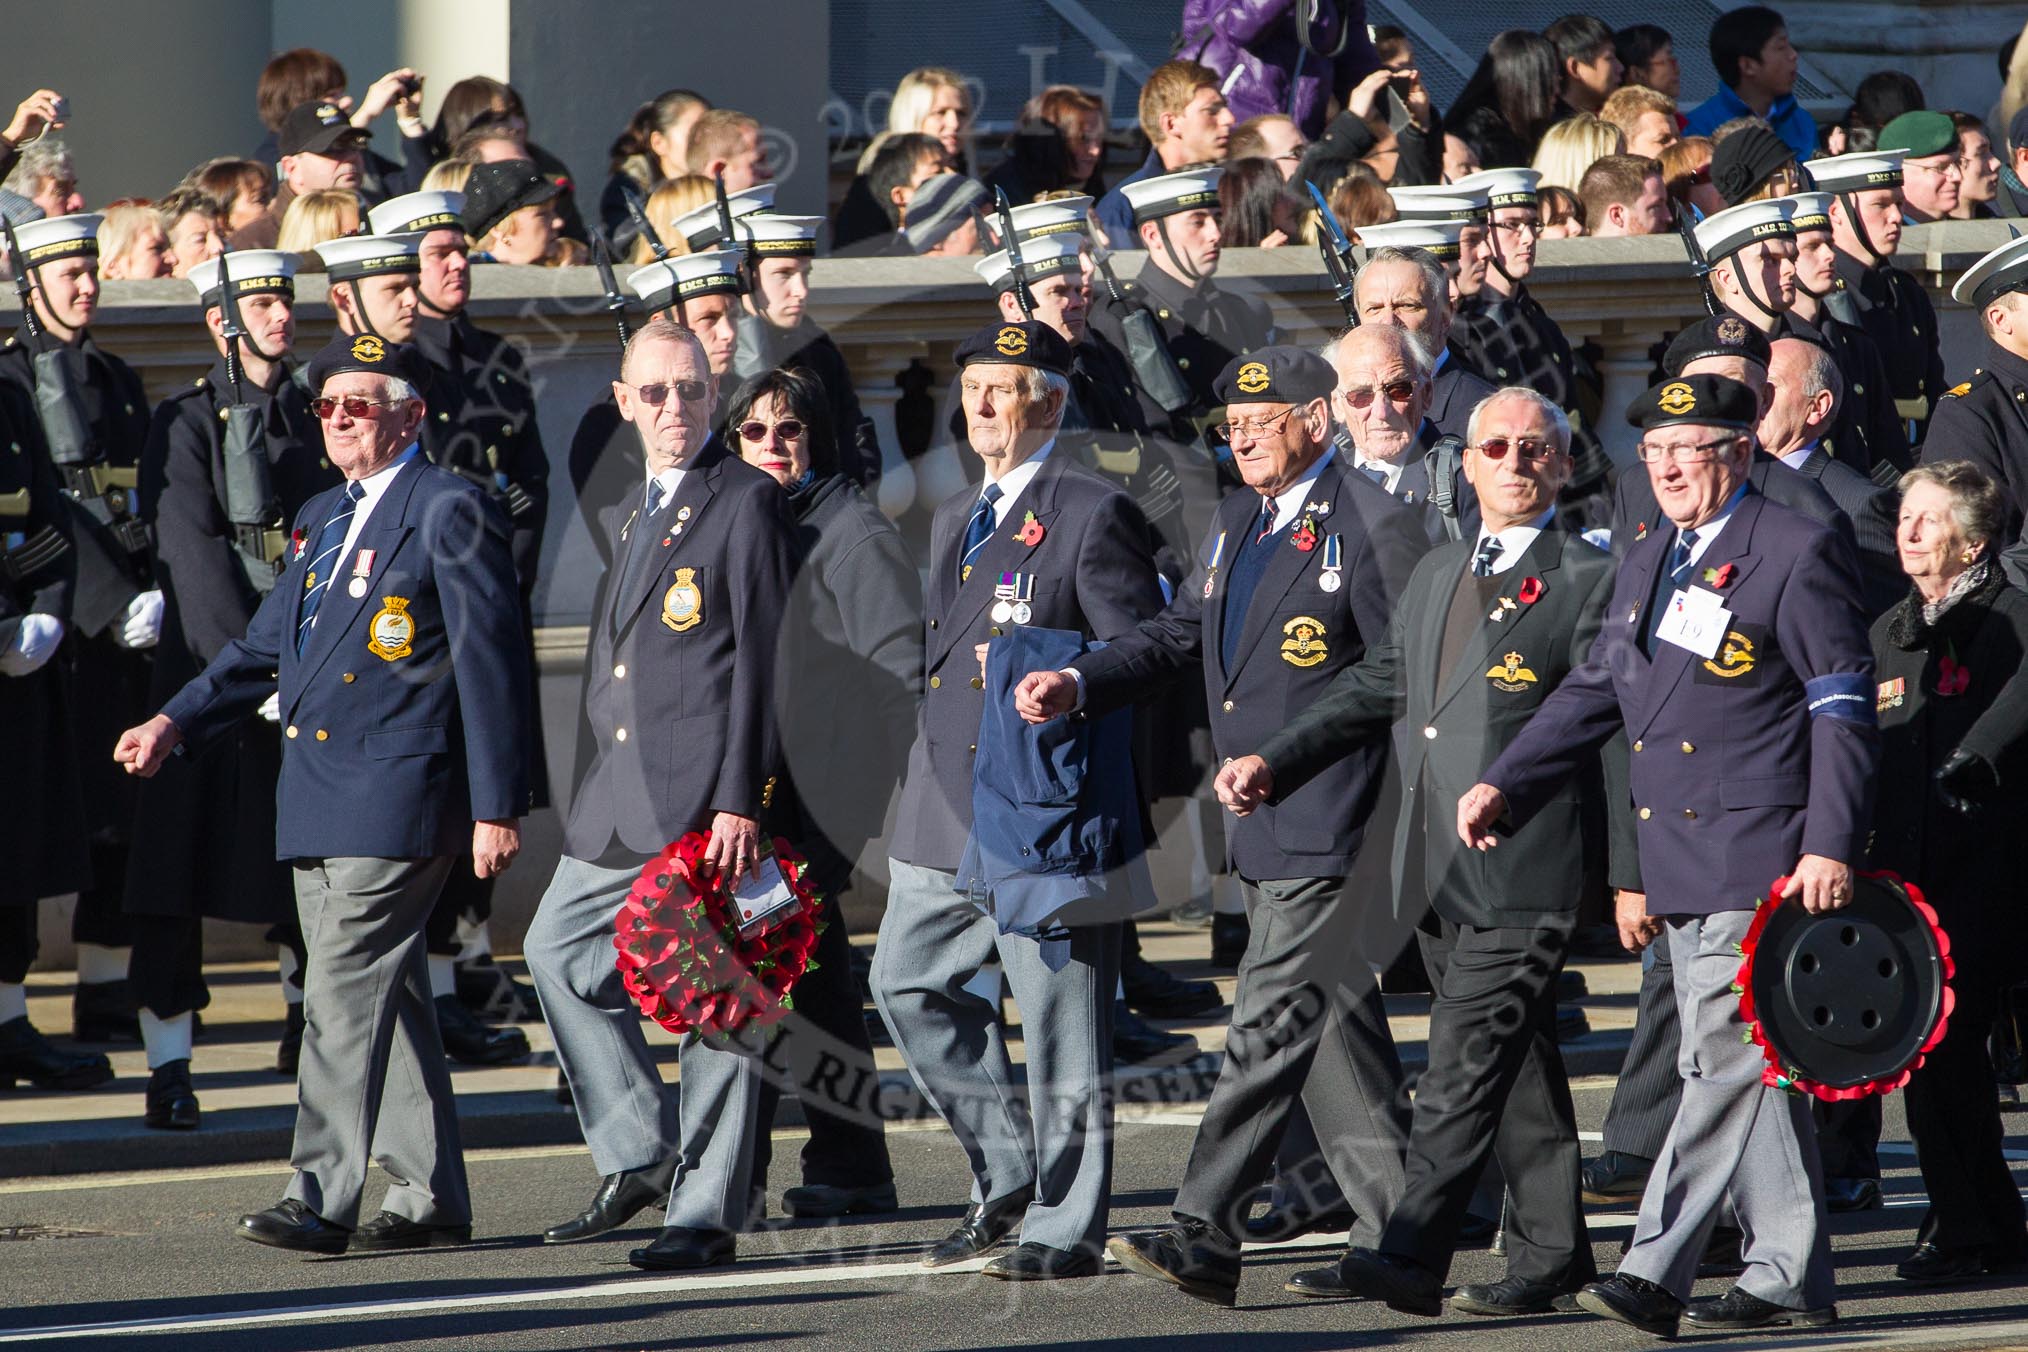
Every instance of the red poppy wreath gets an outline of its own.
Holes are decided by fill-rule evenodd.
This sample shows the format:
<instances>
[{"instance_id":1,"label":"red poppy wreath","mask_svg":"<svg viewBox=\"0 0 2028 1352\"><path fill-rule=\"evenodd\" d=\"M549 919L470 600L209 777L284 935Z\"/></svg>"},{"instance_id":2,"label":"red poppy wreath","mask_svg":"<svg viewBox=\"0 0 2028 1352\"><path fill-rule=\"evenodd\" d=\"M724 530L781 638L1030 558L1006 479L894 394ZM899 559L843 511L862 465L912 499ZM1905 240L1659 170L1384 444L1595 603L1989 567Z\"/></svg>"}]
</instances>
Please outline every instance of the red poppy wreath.
<instances>
[{"instance_id":1,"label":"red poppy wreath","mask_svg":"<svg viewBox=\"0 0 2028 1352\"><path fill-rule=\"evenodd\" d=\"M774 839L775 858L796 903L776 913L757 931L742 936L736 900L714 866L703 859L709 835L692 831L646 863L616 915L616 962L626 987L642 1014L673 1032L722 1038L746 1027L764 1028L777 1022L793 1009L792 988L805 973L820 966L811 956L825 925L817 919L820 900L807 883L808 864L781 838Z\"/></svg>"}]
</instances>

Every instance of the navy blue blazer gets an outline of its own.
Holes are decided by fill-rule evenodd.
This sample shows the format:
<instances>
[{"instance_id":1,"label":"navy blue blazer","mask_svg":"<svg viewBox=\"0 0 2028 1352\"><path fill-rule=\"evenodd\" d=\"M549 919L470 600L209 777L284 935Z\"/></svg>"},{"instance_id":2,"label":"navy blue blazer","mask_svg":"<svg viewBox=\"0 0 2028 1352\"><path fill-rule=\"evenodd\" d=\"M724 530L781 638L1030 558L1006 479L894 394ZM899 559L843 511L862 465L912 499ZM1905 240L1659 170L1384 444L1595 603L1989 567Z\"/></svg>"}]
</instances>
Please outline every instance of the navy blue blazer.
<instances>
[{"instance_id":1,"label":"navy blue blazer","mask_svg":"<svg viewBox=\"0 0 2028 1352\"><path fill-rule=\"evenodd\" d=\"M1348 469L1342 454L1324 468L1305 495L1319 538L1308 552L1295 547L1292 531L1281 535L1242 617L1225 614L1229 567L1258 510L1258 496L1236 491L1222 501L1190 577L1163 613L1074 665L1085 680L1086 709L1095 714L1142 697L1159 681L1194 666L1202 670L1215 751L1222 760L1250 753L1323 696L1339 672L1359 662L1386 632L1396 603L1426 545L1416 518L1366 477ZM1379 791L1388 751L1383 741L1350 752L1285 800L1240 819L1224 813L1229 866L1250 880L1339 876L1350 870ZM1234 665L1222 663L1224 625L1241 623ZM1341 549L1334 589L1323 582L1335 535Z\"/></svg>"},{"instance_id":2,"label":"navy blue blazer","mask_svg":"<svg viewBox=\"0 0 2028 1352\"><path fill-rule=\"evenodd\" d=\"M519 818L530 806L523 746L531 679L506 519L474 485L416 455L388 483L320 606L315 627L299 657L295 644L310 549L343 490L335 487L312 497L295 517L294 530L304 543L246 628L162 709L185 738L182 751L197 755L279 690L284 752L277 790L277 858L428 858L469 850L473 821ZM363 597L350 595L349 580L360 549L375 550Z\"/></svg>"},{"instance_id":3,"label":"navy blue blazer","mask_svg":"<svg viewBox=\"0 0 2028 1352\"><path fill-rule=\"evenodd\" d=\"M1133 500L1114 483L1079 465L1060 446L1045 459L979 554L969 580L959 582L958 562L966 525L980 492L974 484L941 503L933 519L925 605L924 698L890 848L893 858L950 874L958 869L971 833L973 766L986 699L975 648L1016 626L990 618L1001 573L1019 571L1033 578L1030 624L1112 641L1162 608L1152 533ZM1028 546L1019 537L1030 512L1043 531L1040 542Z\"/></svg>"},{"instance_id":4,"label":"navy blue blazer","mask_svg":"<svg viewBox=\"0 0 2028 1352\"><path fill-rule=\"evenodd\" d=\"M581 709L587 757L566 815L565 848L572 857L615 864L643 860L721 812L758 819L780 756L772 701L777 645L794 572L793 528L783 493L772 477L736 458L715 438L700 453L657 518L660 534L643 541L654 553L621 590L614 579L625 558L620 534L641 504L644 479L603 517L607 556L616 561L599 588L593 608Z\"/></svg>"},{"instance_id":5,"label":"navy blue blazer","mask_svg":"<svg viewBox=\"0 0 2028 1352\"><path fill-rule=\"evenodd\" d=\"M1133 764L1133 716L1126 708L1096 719L1055 719L1040 725L1028 725L1014 710L1014 688L1031 671L1061 669L1092 650L1080 633L1027 625L989 641L985 703L974 766L973 825L956 884L983 901L1002 933L1113 922L1146 909L1156 901L1146 866L1139 799Z\"/></svg>"},{"instance_id":6,"label":"navy blue blazer","mask_svg":"<svg viewBox=\"0 0 2028 1352\"><path fill-rule=\"evenodd\" d=\"M1630 781L1642 872L1651 915L1690 915L1751 908L1806 852L1853 864L1863 859L1879 745L1874 709L1873 661L1851 549L1831 530L1750 490L1699 563L1699 576L1733 570L1725 582L1693 580L1692 587L1716 591L1733 618L1719 652L1707 661L1672 643L1657 643L1652 662L1639 645L1657 575L1674 545L1674 529L1652 530L1625 557L1592 658L1563 681L1481 778L1506 794L1511 819L1522 824L1559 798L1572 772L1622 725L1630 739Z\"/></svg>"}]
</instances>

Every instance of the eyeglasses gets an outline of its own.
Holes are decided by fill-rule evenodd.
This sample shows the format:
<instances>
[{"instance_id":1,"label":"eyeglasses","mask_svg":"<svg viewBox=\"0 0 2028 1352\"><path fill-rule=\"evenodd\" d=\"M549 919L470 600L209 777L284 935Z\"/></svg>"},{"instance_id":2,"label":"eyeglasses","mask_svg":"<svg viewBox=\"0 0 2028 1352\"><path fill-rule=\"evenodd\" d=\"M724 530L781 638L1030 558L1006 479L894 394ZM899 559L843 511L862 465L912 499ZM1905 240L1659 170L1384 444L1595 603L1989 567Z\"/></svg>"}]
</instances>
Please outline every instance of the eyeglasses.
<instances>
[{"instance_id":1,"label":"eyeglasses","mask_svg":"<svg viewBox=\"0 0 2028 1352\"><path fill-rule=\"evenodd\" d=\"M400 407L409 401L393 401L371 400L355 396L347 396L342 398L320 397L310 401L310 408L319 420L329 420L341 406L347 416L355 420L367 418L371 409Z\"/></svg>"},{"instance_id":2,"label":"eyeglasses","mask_svg":"<svg viewBox=\"0 0 2028 1352\"><path fill-rule=\"evenodd\" d=\"M1243 437L1250 442L1277 433L1298 408L1293 404L1282 413L1269 418L1240 422L1228 422L1215 425L1213 430L1229 444Z\"/></svg>"},{"instance_id":3,"label":"eyeglasses","mask_svg":"<svg viewBox=\"0 0 2028 1352\"><path fill-rule=\"evenodd\" d=\"M702 400L708 393L708 385L700 380L679 380L674 382L655 382L643 385L629 385L643 403L651 407L660 407L666 402L672 389L681 400L691 402Z\"/></svg>"},{"instance_id":4,"label":"eyeglasses","mask_svg":"<svg viewBox=\"0 0 2028 1352\"><path fill-rule=\"evenodd\" d=\"M1698 463L1708 461L1715 458L1720 448L1733 446L1744 434L1734 434L1708 442L1679 447L1671 447L1642 442L1636 446L1636 453L1639 460L1646 463L1672 458L1678 463Z\"/></svg>"},{"instance_id":5,"label":"eyeglasses","mask_svg":"<svg viewBox=\"0 0 2028 1352\"><path fill-rule=\"evenodd\" d=\"M1561 448L1552 443L1546 443L1528 439L1517 440L1504 437L1489 437L1478 444L1477 449L1490 460L1498 461L1504 459L1510 450L1515 450L1520 458L1534 460L1544 459L1559 453Z\"/></svg>"},{"instance_id":6,"label":"eyeglasses","mask_svg":"<svg viewBox=\"0 0 2028 1352\"><path fill-rule=\"evenodd\" d=\"M785 441L800 439L805 431L805 425L797 419L784 419L772 425L756 420L743 422L738 429L739 435L748 442L760 443L767 439L771 431Z\"/></svg>"},{"instance_id":7,"label":"eyeglasses","mask_svg":"<svg viewBox=\"0 0 2028 1352\"><path fill-rule=\"evenodd\" d=\"M1493 222L1493 230L1510 233L1519 236L1539 237L1543 233L1545 226L1538 220L1512 220Z\"/></svg>"},{"instance_id":8,"label":"eyeglasses","mask_svg":"<svg viewBox=\"0 0 2028 1352\"><path fill-rule=\"evenodd\" d=\"M1401 379L1384 383L1377 387L1359 386L1342 389L1338 392L1353 409L1362 411L1370 407L1377 395L1384 395L1392 403L1405 406L1416 392L1417 384L1414 380Z\"/></svg>"},{"instance_id":9,"label":"eyeglasses","mask_svg":"<svg viewBox=\"0 0 2028 1352\"><path fill-rule=\"evenodd\" d=\"M1712 182L1709 164L1696 170L1691 174L1688 181L1691 186L1701 186L1708 185Z\"/></svg>"}]
</instances>

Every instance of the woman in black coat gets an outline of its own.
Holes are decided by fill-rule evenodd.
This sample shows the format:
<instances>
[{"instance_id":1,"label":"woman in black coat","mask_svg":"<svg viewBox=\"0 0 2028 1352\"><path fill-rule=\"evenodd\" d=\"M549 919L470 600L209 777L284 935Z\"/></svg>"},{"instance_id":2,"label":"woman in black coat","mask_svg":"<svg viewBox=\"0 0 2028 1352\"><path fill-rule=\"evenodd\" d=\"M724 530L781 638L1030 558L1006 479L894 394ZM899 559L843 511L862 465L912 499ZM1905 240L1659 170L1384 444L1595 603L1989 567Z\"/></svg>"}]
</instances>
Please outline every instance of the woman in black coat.
<instances>
[{"instance_id":1,"label":"woman in black coat","mask_svg":"<svg viewBox=\"0 0 2028 1352\"><path fill-rule=\"evenodd\" d=\"M2002 989L2023 977L2020 881L2028 874L2028 834L2020 826L2028 805L2028 681L2019 674L2028 651L2028 596L2010 586L1992 556L2004 509L1996 486L1967 461L1942 461L1904 474L1897 542L1900 560L1914 587L1872 630L1882 748L1870 861L1916 883L1937 912L1956 964L1956 1003L1944 1038L1910 1079L1905 1107L1930 1202L1913 1251L1896 1273L1914 1284L1945 1284L2028 1267L2028 1237L2021 1198L2009 1173L1987 1041Z\"/></svg>"},{"instance_id":2,"label":"woman in black coat","mask_svg":"<svg viewBox=\"0 0 2028 1352\"><path fill-rule=\"evenodd\" d=\"M878 1085L859 988L852 978L849 941L838 899L865 844L880 833L913 736L922 678L922 613L919 574L899 533L838 468L837 437L824 387L806 371L783 367L760 374L733 392L722 434L743 459L775 477L787 492L802 561L782 623L774 696L784 772L764 802L764 827L790 840L808 859L827 925L816 950L817 968L800 981L774 1064L788 1067L812 1133L802 1155L803 1184L783 1196L790 1215L823 1217L895 1210L893 1175L873 1097ZM770 1152L766 1133L781 1087L769 1076L763 1095L752 1186L762 1191Z\"/></svg>"}]
</instances>

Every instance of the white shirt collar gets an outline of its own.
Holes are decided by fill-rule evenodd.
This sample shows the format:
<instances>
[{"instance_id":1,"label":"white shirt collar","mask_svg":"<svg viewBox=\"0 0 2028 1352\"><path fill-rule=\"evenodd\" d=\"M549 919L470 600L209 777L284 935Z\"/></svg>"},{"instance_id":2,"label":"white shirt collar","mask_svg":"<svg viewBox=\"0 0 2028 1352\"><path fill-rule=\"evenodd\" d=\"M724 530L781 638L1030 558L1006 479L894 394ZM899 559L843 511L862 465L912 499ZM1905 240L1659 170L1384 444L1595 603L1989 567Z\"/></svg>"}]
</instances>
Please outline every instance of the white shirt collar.
<instances>
[{"instance_id":1,"label":"white shirt collar","mask_svg":"<svg viewBox=\"0 0 2028 1352\"><path fill-rule=\"evenodd\" d=\"M661 489L660 505L665 505L673 499L684 477L688 472L686 467L674 466L658 472L648 471L644 480L641 506L645 507L648 501L648 484L652 483L659 484Z\"/></svg>"},{"instance_id":2,"label":"white shirt collar","mask_svg":"<svg viewBox=\"0 0 2028 1352\"><path fill-rule=\"evenodd\" d=\"M365 478L355 481L361 492L342 547L341 559L350 560L354 546L358 540L374 507L404 467L419 454L419 443L413 443L386 466Z\"/></svg>"},{"instance_id":3,"label":"white shirt collar","mask_svg":"<svg viewBox=\"0 0 2028 1352\"><path fill-rule=\"evenodd\" d=\"M1386 460L1369 457L1355 446L1353 458L1354 467L1361 470L1372 469L1380 472L1385 476L1380 486L1391 495L1396 493L1399 481L1407 464L1418 452L1417 445L1411 444L1398 461L1391 462Z\"/></svg>"},{"instance_id":4,"label":"white shirt collar","mask_svg":"<svg viewBox=\"0 0 2028 1352\"><path fill-rule=\"evenodd\" d=\"M1489 536L1499 539L1501 548L1492 565L1491 572L1497 576L1512 569L1545 529L1552 525L1556 509L1552 506L1531 522L1513 526L1499 532L1488 532L1482 526L1474 552L1474 557Z\"/></svg>"},{"instance_id":5,"label":"white shirt collar","mask_svg":"<svg viewBox=\"0 0 2028 1352\"><path fill-rule=\"evenodd\" d=\"M1743 481L1723 507L1719 515L1695 529L1696 539L1691 548L1689 563L1694 566L1705 556L1737 510L1750 488L1750 481ZM1679 527L1678 536L1679 541L1682 533Z\"/></svg>"},{"instance_id":6,"label":"white shirt collar","mask_svg":"<svg viewBox=\"0 0 2028 1352\"><path fill-rule=\"evenodd\" d=\"M1275 506L1274 530L1279 531L1291 523L1301 512L1306 505L1310 490L1325 469L1335 459L1336 447L1331 445L1304 473L1298 480L1274 498Z\"/></svg>"},{"instance_id":7,"label":"white shirt collar","mask_svg":"<svg viewBox=\"0 0 2028 1352\"><path fill-rule=\"evenodd\" d=\"M1033 479L1054 448L1056 438L1052 438L1020 464L1003 474L999 479L990 481L999 485L1001 496L994 505L994 522L995 528L1008 519L1008 514L1014 502ZM984 488L983 482L979 491L983 494Z\"/></svg>"},{"instance_id":8,"label":"white shirt collar","mask_svg":"<svg viewBox=\"0 0 2028 1352\"><path fill-rule=\"evenodd\" d=\"M1776 458L1791 469L1800 470L1804 462L1808 460L1819 444L1817 440L1813 440Z\"/></svg>"}]
</instances>

